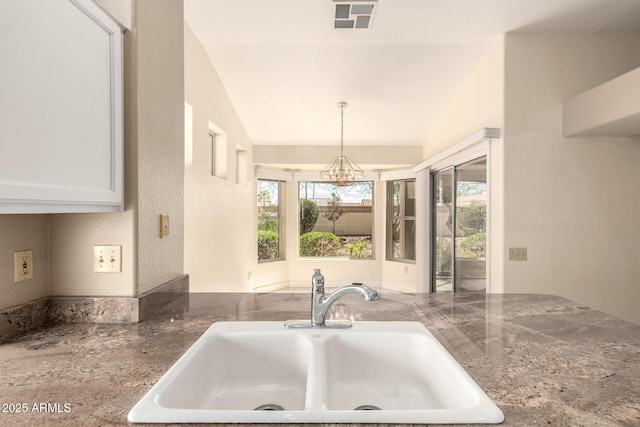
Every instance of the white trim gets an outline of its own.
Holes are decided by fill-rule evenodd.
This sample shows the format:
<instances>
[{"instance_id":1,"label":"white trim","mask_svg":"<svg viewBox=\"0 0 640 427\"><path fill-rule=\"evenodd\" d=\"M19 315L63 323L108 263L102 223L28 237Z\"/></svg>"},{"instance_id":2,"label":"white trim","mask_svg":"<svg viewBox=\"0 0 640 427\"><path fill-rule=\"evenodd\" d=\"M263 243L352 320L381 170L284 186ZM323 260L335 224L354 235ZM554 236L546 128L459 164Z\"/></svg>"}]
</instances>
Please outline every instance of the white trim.
<instances>
[{"instance_id":1,"label":"white trim","mask_svg":"<svg viewBox=\"0 0 640 427\"><path fill-rule=\"evenodd\" d=\"M416 242L416 292L421 292L426 293L430 292L431 251L431 220L432 222L431 201L430 172L429 167L416 172L416 195L421 197L416 197L416 234L415 238Z\"/></svg>"},{"instance_id":2,"label":"white trim","mask_svg":"<svg viewBox=\"0 0 640 427\"><path fill-rule=\"evenodd\" d=\"M255 173L256 175L256 179L277 180L275 181L293 182L293 173L285 171L277 170L270 170L259 168L257 168Z\"/></svg>"},{"instance_id":3,"label":"white trim","mask_svg":"<svg viewBox=\"0 0 640 427\"><path fill-rule=\"evenodd\" d=\"M380 181L388 181L401 180L416 179L416 172L412 169L403 169L401 170L394 170L384 171L380 172Z\"/></svg>"},{"instance_id":4,"label":"white trim","mask_svg":"<svg viewBox=\"0 0 640 427\"><path fill-rule=\"evenodd\" d=\"M423 169L430 168L432 171L436 169L433 165L438 164L465 150L469 149L475 145L488 139L499 138L501 133L499 128L482 128L482 129L438 154L422 162L413 168L413 171L417 172Z\"/></svg>"},{"instance_id":5,"label":"white trim","mask_svg":"<svg viewBox=\"0 0 640 427\"><path fill-rule=\"evenodd\" d=\"M424 212L425 218L416 219L417 226L416 237L416 242L426 242L425 246L416 247L416 256L421 260L417 264L417 276L418 292L425 291L431 292L431 289L421 289L420 284L430 288L432 271L431 258L432 241L434 237L431 230L433 215L431 201L431 177L433 173L446 168L455 167L478 158L486 156L487 201L486 228L487 239L486 244L486 292L490 293L492 289L492 258L500 255L496 253L496 244L492 238L493 230L491 224L494 206L494 194L496 185L492 178L492 152L491 139L500 139L500 128L484 128L413 168L418 175L416 191L418 192L418 186L424 186L422 190L427 197L424 204L417 203L416 210L417 217ZM422 224L426 225L426 229L419 228Z\"/></svg>"},{"instance_id":6,"label":"white trim","mask_svg":"<svg viewBox=\"0 0 640 427\"><path fill-rule=\"evenodd\" d=\"M295 181L325 182L329 185L331 182L320 177L318 172L307 172L295 172L293 175ZM365 175L362 177L356 179L355 181L360 182L379 181L380 177L380 173L371 171L365 171Z\"/></svg>"},{"instance_id":7,"label":"white trim","mask_svg":"<svg viewBox=\"0 0 640 427\"><path fill-rule=\"evenodd\" d=\"M288 283L290 288L307 289L311 292L311 285L310 280L290 280ZM325 280L325 288L330 288L331 290L342 287L350 283L346 280ZM383 281L377 280L365 280L361 282L364 283L363 284L376 289L384 288L384 284Z\"/></svg>"},{"instance_id":8,"label":"white trim","mask_svg":"<svg viewBox=\"0 0 640 427\"><path fill-rule=\"evenodd\" d=\"M185 101L184 103L185 111L185 121L184 125L185 131L185 167L190 168L193 166L193 107L189 103Z\"/></svg>"},{"instance_id":9,"label":"white trim","mask_svg":"<svg viewBox=\"0 0 640 427\"><path fill-rule=\"evenodd\" d=\"M488 140L485 140L460 152L454 154L433 164L429 168L430 172L434 172L451 167L460 165L486 155L488 155L490 145Z\"/></svg>"},{"instance_id":10,"label":"white trim","mask_svg":"<svg viewBox=\"0 0 640 427\"><path fill-rule=\"evenodd\" d=\"M256 293L268 293L286 289L290 289L292 293L301 293L305 292L311 293L312 290L309 281L293 280L295 281L283 281L271 284L262 285L257 287L254 287L251 292ZM415 293L416 291L415 285L407 284L403 284L381 281L366 281L365 284L375 289L388 290L407 293ZM332 289L346 285L344 281L334 281L332 282L326 282L324 287Z\"/></svg>"},{"instance_id":11,"label":"white trim","mask_svg":"<svg viewBox=\"0 0 640 427\"><path fill-rule=\"evenodd\" d=\"M487 141L486 154L486 175L487 197L486 202L485 225L486 230L485 235L485 293L491 293L492 289L492 261L495 255L495 244L493 238L492 218L494 214L494 196L493 194L495 190L492 175L492 164L491 145L489 141Z\"/></svg>"},{"instance_id":12,"label":"white trim","mask_svg":"<svg viewBox=\"0 0 640 427\"><path fill-rule=\"evenodd\" d=\"M226 181L228 179L229 167L229 145L228 136L226 132L212 122L208 120L208 136L210 137L209 158L209 175Z\"/></svg>"},{"instance_id":13,"label":"white trim","mask_svg":"<svg viewBox=\"0 0 640 427\"><path fill-rule=\"evenodd\" d=\"M263 285L255 287L252 288L251 292L256 293L267 293L290 288L290 284L289 281L284 281L276 283Z\"/></svg>"},{"instance_id":14,"label":"white trim","mask_svg":"<svg viewBox=\"0 0 640 427\"><path fill-rule=\"evenodd\" d=\"M407 284L393 283L384 282L381 287L384 292L384 290L388 290L395 291L405 293L416 293L416 285Z\"/></svg>"}]
</instances>

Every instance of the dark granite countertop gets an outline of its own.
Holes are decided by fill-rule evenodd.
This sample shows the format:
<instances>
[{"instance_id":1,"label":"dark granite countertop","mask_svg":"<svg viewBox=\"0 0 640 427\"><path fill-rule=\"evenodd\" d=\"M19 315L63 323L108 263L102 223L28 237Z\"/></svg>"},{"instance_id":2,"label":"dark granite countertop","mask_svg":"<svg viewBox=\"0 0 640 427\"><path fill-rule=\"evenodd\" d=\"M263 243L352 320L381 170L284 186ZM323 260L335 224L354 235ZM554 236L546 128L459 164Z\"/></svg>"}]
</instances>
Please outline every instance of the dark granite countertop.
<instances>
[{"instance_id":1,"label":"dark granite countertop","mask_svg":"<svg viewBox=\"0 0 640 427\"><path fill-rule=\"evenodd\" d=\"M511 294L412 295L382 292L380 301L368 303L354 296L341 299L338 310L352 314L356 320L419 321L429 329L503 411L506 426L640 426L640 327L555 296ZM227 320L282 320L309 317L309 294L190 294L187 311L179 307L142 323L129 325L111 324L63 323L24 335L0 347L0 425L80 425L84 426L125 425L127 412L213 322Z\"/></svg>"}]
</instances>

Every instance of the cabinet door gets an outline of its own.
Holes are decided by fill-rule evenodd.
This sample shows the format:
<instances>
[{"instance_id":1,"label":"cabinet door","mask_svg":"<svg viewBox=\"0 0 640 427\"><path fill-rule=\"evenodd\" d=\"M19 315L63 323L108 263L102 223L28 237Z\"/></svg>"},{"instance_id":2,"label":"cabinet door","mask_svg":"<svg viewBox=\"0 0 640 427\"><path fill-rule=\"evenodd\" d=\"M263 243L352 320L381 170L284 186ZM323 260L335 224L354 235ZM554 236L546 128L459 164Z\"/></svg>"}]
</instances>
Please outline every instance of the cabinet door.
<instances>
[{"instance_id":1,"label":"cabinet door","mask_svg":"<svg viewBox=\"0 0 640 427\"><path fill-rule=\"evenodd\" d=\"M0 117L0 213L109 212L123 210L122 78L122 29L90 0L50 0L46 1L2 0L0 4Z\"/></svg>"}]
</instances>

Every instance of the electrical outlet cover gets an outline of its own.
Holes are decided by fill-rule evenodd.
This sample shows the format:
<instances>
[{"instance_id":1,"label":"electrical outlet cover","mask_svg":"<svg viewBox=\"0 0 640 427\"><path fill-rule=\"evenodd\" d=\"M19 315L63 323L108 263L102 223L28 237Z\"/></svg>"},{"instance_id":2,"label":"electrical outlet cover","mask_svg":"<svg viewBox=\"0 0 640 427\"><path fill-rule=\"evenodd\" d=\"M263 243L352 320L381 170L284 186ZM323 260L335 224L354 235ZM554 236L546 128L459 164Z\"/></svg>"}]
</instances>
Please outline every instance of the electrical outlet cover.
<instances>
[{"instance_id":1,"label":"electrical outlet cover","mask_svg":"<svg viewBox=\"0 0 640 427\"><path fill-rule=\"evenodd\" d=\"M32 250L27 250L21 251L14 252L14 283L32 279L33 277L33 255Z\"/></svg>"},{"instance_id":2,"label":"electrical outlet cover","mask_svg":"<svg viewBox=\"0 0 640 427\"><path fill-rule=\"evenodd\" d=\"M527 259L527 248L525 247L517 247L519 248L511 247L513 248L509 248L509 260L512 261L526 261Z\"/></svg>"}]
</instances>

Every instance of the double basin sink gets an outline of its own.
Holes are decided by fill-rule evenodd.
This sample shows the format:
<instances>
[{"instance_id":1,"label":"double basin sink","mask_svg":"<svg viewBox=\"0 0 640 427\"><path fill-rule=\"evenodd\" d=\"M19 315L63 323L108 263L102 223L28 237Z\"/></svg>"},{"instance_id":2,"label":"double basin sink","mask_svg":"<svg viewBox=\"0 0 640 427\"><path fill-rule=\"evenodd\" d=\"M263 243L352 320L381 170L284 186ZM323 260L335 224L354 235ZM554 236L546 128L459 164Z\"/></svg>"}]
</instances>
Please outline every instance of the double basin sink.
<instances>
[{"instance_id":1,"label":"double basin sink","mask_svg":"<svg viewBox=\"0 0 640 427\"><path fill-rule=\"evenodd\" d=\"M221 322L213 324L132 409L128 416L129 422L204 423L429 423L501 423L504 418L502 412L425 327L418 322L377 322L361 321L346 329L315 328L299 329L285 329L282 322Z\"/></svg>"}]
</instances>

